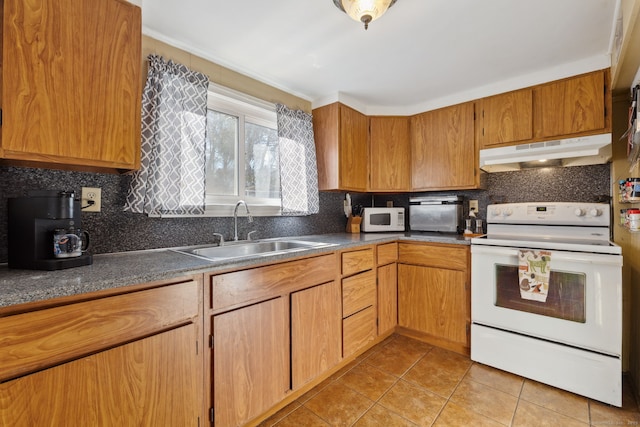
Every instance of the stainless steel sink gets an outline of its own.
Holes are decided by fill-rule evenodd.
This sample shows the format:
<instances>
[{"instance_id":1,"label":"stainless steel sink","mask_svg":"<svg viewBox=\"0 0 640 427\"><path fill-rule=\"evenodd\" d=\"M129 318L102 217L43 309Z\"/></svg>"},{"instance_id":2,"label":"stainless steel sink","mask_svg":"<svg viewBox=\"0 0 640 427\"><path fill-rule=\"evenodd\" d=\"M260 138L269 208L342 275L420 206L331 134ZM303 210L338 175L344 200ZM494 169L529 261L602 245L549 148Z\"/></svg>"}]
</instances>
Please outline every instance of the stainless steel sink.
<instances>
[{"instance_id":1,"label":"stainless steel sink","mask_svg":"<svg viewBox=\"0 0 640 427\"><path fill-rule=\"evenodd\" d=\"M190 248L186 248L174 249L178 252L203 258L210 260L219 260L236 259L257 256L268 256L283 253L287 253L332 246L336 244L323 243L295 240L279 240L277 241L256 241L234 242L226 243L221 246L201 246Z\"/></svg>"}]
</instances>

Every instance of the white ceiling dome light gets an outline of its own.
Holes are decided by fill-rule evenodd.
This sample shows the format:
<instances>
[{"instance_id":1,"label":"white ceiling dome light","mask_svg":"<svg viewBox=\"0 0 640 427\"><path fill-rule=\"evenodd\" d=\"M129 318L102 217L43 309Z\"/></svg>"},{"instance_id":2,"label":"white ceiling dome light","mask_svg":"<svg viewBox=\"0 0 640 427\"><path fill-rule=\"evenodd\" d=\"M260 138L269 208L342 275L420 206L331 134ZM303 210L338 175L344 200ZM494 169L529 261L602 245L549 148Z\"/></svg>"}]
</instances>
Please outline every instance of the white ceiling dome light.
<instances>
[{"instance_id":1,"label":"white ceiling dome light","mask_svg":"<svg viewBox=\"0 0 640 427\"><path fill-rule=\"evenodd\" d=\"M341 10L355 20L364 23L365 30L367 30L369 23L381 17L397 0L333 0L335 5Z\"/></svg>"}]
</instances>

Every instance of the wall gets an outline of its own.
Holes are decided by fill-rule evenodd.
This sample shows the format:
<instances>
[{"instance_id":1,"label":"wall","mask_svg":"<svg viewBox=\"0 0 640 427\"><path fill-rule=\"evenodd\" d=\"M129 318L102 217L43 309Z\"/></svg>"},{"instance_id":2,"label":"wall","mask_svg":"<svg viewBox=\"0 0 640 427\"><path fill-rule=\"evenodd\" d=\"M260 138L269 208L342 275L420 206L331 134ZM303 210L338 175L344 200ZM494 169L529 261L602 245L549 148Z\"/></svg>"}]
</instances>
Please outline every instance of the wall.
<instances>
[{"instance_id":1,"label":"wall","mask_svg":"<svg viewBox=\"0 0 640 427\"><path fill-rule=\"evenodd\" d=\"M563 168L559 167L530 169L514 172L507 172L486 174L486 190L460 191L453 193L461 195L467 200L474 199L478 200L479 210L477 217L484 220L486 225L486 209L488 204L497 203L512 203L537 201L554 202L566 201L579 202L609 202L610 194L610 164L598 165L569 167ZM429 195L450 194L452 192L434 192Z\"/></svg>"},{"instance_id":2,"label":"wall","mask_svg":"<svg viewBox=\"0 0 640 427\"><path fill-rule=\"evenodd\" d=\"M7 198L25 196L29 190L42 189L74 190L79 194L81 186L102 187L102 211L98 213L82 213L82 226L91 233L92 243L91 252L95 254L180 246L210 243L214 241L213 232L222 233L226 239L231 239L233 232L233 218L149 218L144 215L122 211L131 176L62 171L32 168L0 167L0 243L0 262L7 262ZM488 190L460 192L465 197L479 200L481 218L485 217L487 203L497 202L516 202L537 200L560 201L595 201L598 195L608 194L609 182L609 165L557 168L491 174L487 176ZM346 224L342 206L344 193L324 193L320 194L320 214L303 217L256 217L254 223L248 224L245 218L239 218L239 233L242 240L250 230L256 230L261 238L343 232ZM384 206L387 200L393 201L395 205L408 207L409 194L397 195L375 195L376 206ZM355 203L371 206L373 196L364 194L352 194Z\"/></svg>"},{"instance_id":3,"label":"wall","mask_svg":"<svg viewBox=\"0 0 640 427\"><path fill-rule=\"evenodd\" d=\"M614 226L614 241L621 246L624 259L623 272L623 320L624 328L623 353L628 356L628 368L636 391L640 390L640 311L636 308L640 306L640 233L631 233L619 226ZM619 141L614 146L614 160L612 164L612 182L615 183L619 180L629 177L640 177L640 167L636 166L631 169L627 157L625 141ZM614 123L613 133L614 141L619 140L626 131L628 121L629 95L615 98L613 103ZM614 212L619 212L620 209L640 206L639 204L621 204L614 198Z\"/></svg>"},{"instance_id":4,"label":"wall","mask_svg":"<svg viewBox=\"0 0 640 427\"><path fill-rule=\"evenodd\" d=\"M82 186L97 187L102 188L102 211L98 213L82 213L82 225L91 235L91 252L95 254L211 243L215 241L212 232L222 233L228 241L233 237L233 218L148 218L147 216L123 211L124 204L131 176L75 172L30 168L0 167L0 241L5 243L0 246L0 262L7 262L7 198L25 196L29 190L48 189L75 190L78 195ZM238 219L240 239L245 239L247 231L256 230L259 238L339 232L344 230L346 219L342 213L342 201L345 195L338 193L322 193L320 199L320 214L304 217L256 217L250 225L244 216Z\"/></svg>"},{"instance_id":5,"label":"wall","mask_svg":"<svg viewBox=\"0 0 640 427\"><path fill-rule=\"evenodd\" d=\"M211 62L185 51L149 37L142 35L142 50L143 86L147 76L146 69L147 65L146 60L149 54L157 54L166 59L171 59L185 65L193 70L201 72L209 77L209 80L224 86L258 98L268 102L285 104L292 109L298 109L311 113L312 109L310 102L268 85Z\"/></svg>"}]
</instances>

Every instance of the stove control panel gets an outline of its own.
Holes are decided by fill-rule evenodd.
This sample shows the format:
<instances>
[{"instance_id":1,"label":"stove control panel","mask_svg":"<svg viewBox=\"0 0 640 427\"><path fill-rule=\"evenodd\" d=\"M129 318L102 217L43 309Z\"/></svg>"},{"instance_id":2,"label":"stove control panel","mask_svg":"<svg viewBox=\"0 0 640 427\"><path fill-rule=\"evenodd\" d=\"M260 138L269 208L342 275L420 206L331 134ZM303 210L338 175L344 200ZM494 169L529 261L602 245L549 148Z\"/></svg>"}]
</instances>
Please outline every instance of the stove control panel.
<instances>
[{"instance_id":1,"label":"stove control panel","mask_svg":"<svg viewBox=\"0 0 640 427\"><path fill-rule=\"evenodd\" d=\"M523 224L575 225L597 226L609 226L610 216L610 209L608 204L598 203L558 202L542 203L510 203L489 205L487 223Z\"/></svg>"}]
</instances>

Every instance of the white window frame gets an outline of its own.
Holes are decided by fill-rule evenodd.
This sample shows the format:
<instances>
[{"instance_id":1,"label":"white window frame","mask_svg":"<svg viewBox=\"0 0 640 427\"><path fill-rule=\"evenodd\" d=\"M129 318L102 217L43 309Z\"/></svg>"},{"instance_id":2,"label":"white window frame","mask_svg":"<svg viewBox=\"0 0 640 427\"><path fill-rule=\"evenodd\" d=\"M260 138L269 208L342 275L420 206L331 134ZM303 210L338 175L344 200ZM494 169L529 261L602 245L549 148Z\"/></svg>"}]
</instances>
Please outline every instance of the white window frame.
<instances>
[{"instance_id":1,"label":"white window frame","mask_svg":"<svg viewBox=\"0 0 640 427\"><path fill-rule=\"evenodd\" d=\"M245 118L250 118L250 122L277 130L277 117L275 104L267 102L223 86L210 82L209 86L207 108L238 117L239 121L238 147L236 163L240 177L239 182L236 182L237 190L244 187L244 126ZM221 217L233 216L234 209L238 200L244 200L249 206L250 211L253 216L281 216L281 203L280 199L246 197L239 196L207 196L204 216ZM239 213L245 214L244 207L240 207Z\"/></svg>"}]
</instances>

